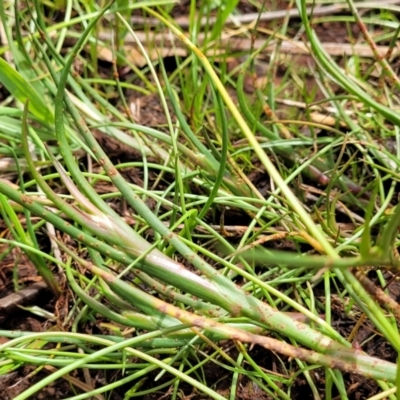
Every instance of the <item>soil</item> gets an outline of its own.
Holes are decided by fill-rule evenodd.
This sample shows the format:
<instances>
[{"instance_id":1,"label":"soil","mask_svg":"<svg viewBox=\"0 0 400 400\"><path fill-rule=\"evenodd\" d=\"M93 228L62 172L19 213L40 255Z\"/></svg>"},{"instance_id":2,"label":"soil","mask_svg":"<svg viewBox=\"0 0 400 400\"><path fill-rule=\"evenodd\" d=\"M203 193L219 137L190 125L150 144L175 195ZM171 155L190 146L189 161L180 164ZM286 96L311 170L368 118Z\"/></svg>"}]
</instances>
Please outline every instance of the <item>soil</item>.
<instances>
[{"instance_id":1,"label":"soil","mask_svg":"<svg viewBox=\"0 0 400 400\"><path fill-rule=\"evenodd\" d=\"M24 254L14 248L1 262L0 271L0 317L1 329L39 332L47 330L56 323L18 308L4 308L5 300L15 292L14 283L16 279L20 287L29 288L41 281L35 269ZM354 334L354 344L366 342L362 349L370 355L390 361L395 362L395 351L379 334L375 335L374 327L367 321L354 330L361 315L359 309L351 313L344 309L343 303L333 297L333 323L344 337ZM3 389L0 393L0 400L11 400L24 390L45 377L52 372L51 368L45 368L37 372L34 367L24 367L0 377L0 385ZM167 123L160 101L155 94L145 95L135 92L127 92L125 96L137 105L133 117L139 124L156 127L163 126ZM41 288L29 301L21 300L20 306L38 305L55 314L59 323L63 320L72 302L67 289L57 302L48 290ZM248 351L260 368L287 376L287 370L296 370L295 361L286 359L256 345ZM351 43L359 37L359 28L355 25L348 26L337 22L321 24L316 29L321 41L341 43ZM348 374L345 376L348 398L358 400L365 399L377 393L380 389L374 381ZM119 162L126 160L141 160L140 154L133 152L130 147L96 133L97 138L112 160ZM224 396L229 396L229 387L224 378L228 372L216 364L208 363L205 368L205 380L209 386ZM239 379L236 400L266 400L272 398L249 379L243 376ZM64 399L74 395L71 384L66 380L59 380L30 399ZM275 84L279 85L284 76L288 62L295 62L298 66L308 68L314 64L310 56L293 56L278 65ZM294 381L291 392L293 399L305 400L314 398L309 386L303 375L299 375ZM249 172L249 178L265 194L269 189L269 179L262 170ZM316 369L309 372L322 398L325 386L324 371ZM180 385L182 399L200 400L206 398L189 385ZM317 91L316 100L323 98L314 76L306 73L304 83L307 92ZM225 224L246 224L246 215L236 215L233 211L224 213ZM104 375L102 371L90 371L95 386L99 386L117 377ZM142 172L134 168L123 172L128 179L138 185L142 184ZM189 1L182 1L172 12L175 18L188 16ZM147 400L170 399L170 392L165 390L150 395L142 395L142 399ZM388 289L397 302L400 297L400 283L394 278ZM244 13L256 12L257 8L245 0L240 0L239 9ZM254 91L254 77L248 73L245 85L246 91L250 97ZM226 343L226 353L235 360L239 352L232 343ZM261 79L266 70L268 57L260 60L257 78ZM121 388L113 392L110 399L123 400L126 388ZM278 112L279 116L292 116L293 110L289 107L282 106ZM160 381L155 384L151 374L146 381L146 385L157 385L170 379L167 375ZM130 71L121 68L120 77L122 81L130 79ZM283 20L261 23L265 28L273 28ZM298 30L298 20L294 19L289 31ZM94 332L95 328L89 324L82 328L88 333ZM279 4L285 9L287 1L275 1L274 8ZM229 66L233 70L239 63L234 58ZM99 193L109 191L109 187L98 186ZM110 73L109 65L103 64L105 76ZM124 205L116 202L113 207L122 211ZM85 381L80 372L71 377ZM372 271L370 278L376 281L376 277ZM0 100L7 94L0 92ZM387 279L390 280L391 274L387 271ZM281 247L285 248L286 244L283 240ZM219 224L218 216L214 223ZM287 87L288 92L295 89ZM323 304L324 298L318 299ZM334 395L339 399L339 392Z\"/></svg>"}]
</instances>

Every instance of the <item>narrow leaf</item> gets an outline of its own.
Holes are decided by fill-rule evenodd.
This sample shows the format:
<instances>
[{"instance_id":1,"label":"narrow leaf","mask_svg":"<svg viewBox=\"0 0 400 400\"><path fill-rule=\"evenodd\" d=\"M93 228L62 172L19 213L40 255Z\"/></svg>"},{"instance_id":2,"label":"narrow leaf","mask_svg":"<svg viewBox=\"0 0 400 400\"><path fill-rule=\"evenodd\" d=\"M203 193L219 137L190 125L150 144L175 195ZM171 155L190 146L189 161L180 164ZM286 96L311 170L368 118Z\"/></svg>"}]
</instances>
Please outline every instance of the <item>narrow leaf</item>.
<instances>
[{"instance_id":1,"label":"narrow leaf","mask_svg":"<svg viewBox=\"0 0 400 400\"><path fill-rule=\"evenodd\" d=\"M53 123L54 119L53 115L43 100L42 95L36 92L29 82L24 79L21 74L11 67L4 59L0 58L0 83L2 83L11 94L14 97L20 102L25 104L28 99L29 101L29 111L38 119L43 122L49 123Z\"/></svg>"}]
</instances>

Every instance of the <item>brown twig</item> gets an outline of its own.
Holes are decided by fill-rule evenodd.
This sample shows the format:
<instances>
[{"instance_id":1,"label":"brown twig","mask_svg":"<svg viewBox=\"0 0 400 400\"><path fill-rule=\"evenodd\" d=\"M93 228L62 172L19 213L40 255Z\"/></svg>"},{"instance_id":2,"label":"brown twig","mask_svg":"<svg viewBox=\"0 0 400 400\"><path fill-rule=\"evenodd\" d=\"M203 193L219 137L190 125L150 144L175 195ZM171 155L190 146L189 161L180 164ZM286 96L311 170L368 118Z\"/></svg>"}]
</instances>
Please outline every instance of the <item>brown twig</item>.
<instances>
[{"instance_id":1,"label":"brown twig","mask_svg":"<svg viewBox=\"0 0 400 400\"><path fill-rule=\"evenodd\" d=\"M179 55L184 56L188 54L184 44L180 41L172 40L171 35L167 32L158 33L146 32L136 32L137 36L144 46L150 49L157 47L161 49L168 49L171 55L175 54L176 49L179 49ZM326 42L322 43L323 50L332 56L352 56L356 55L367 58L375 58L375 55L370 46L366 44L353 44L343 43ZM250 50L252 43L251 38L244 38L234 37L230 34L226 34L222 33L218 46L220 54L225 53L227 48L231 51L246 51ZM308 44L300 41L280 39L282 41L281 45L280 52L284 54L301 55L306 55L310 54ZM256 50L262 48L261 54L268 54L277 46L274 40L269 45L265 47L265 37L253 40L253 49ZM380 57L384 58L389 50L389 46L376 46L375 50ZM106 31L99 34L99 38L104 41L110 41L112 33ZM127 36L125 39L125 45L130 45L134 48L135 43L131 37ZM197 38L199 45L203 43L205 38L204 34L199 34ZM392 58L397 56L400 52L400 48L395 48L392 53ZM214 56L219 52L214 46L211 51ZM149 52L153 56L158 59L158 54Z\"/></svg>"},{"instance_id":2,"label":"brown twig","mask_svg":"<svg viewBox=\"0 0 400 400\"><path fill-rule=\"evenodd\" d=\"M376 286L365 274L363 270L358 268L352 271L364 288L379 304L394 315L397 320L400 320L400 305L393 299L388 295L381 289Z\"/></svg>"},{"instance_id":3,"label":"brown twig","mask_svg":"<svg viewBox=\"0 0 400 400\"><path fill-rule=\"evenodd\" d=\"M246 13L246 14L230 16L225 24L234 25L250 23L254 21L270 21L287 17L292 18L296 18L300 17L299 9L290 9L288 10L283 10L269 11L258 13ZM347 3L324 6L310 7L306 9L307 15L318 16L329 15L341 12L348 9ZM155 18L149 18L138 16L131 16L131 23L149 26L156 26L161 23ZM366 1L354 3L357 8L369 9L370 8L376 8L380 3L376 1ZM189 18L186 16L175 18L174 23L182 28L188 28L190 24ZM209 16L201 18L200 25L212 24L216 22L216 16ZM400 0L385 0L385 6L400 4Z\"/></svg>"}]
</instances>

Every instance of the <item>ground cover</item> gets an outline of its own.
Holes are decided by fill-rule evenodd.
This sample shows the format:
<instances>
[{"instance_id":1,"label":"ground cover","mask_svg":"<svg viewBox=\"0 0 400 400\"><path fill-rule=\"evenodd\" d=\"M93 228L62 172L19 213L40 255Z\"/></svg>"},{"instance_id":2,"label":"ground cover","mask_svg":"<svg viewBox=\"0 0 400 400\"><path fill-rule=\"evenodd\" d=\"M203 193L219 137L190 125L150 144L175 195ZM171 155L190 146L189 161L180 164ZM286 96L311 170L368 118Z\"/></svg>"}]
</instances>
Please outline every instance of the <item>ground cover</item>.
<instances>
[{"instance_id":1,"label":"ground cover","mask_svg":"<svg viewBox=\"0 0 400 400\"><path fill-rule=\"evenodd\" d=\"M398 58L399 1L372 2L196 1L90 2L84 1L32 1L0 4L0 135L0 210L2 215L0 245L0 381L4 389L1 399L177 399L397 399L397 354L400 348L398 328L400 287L398 281L399 171L400 137Z\"/></svg>"}]
</instances>

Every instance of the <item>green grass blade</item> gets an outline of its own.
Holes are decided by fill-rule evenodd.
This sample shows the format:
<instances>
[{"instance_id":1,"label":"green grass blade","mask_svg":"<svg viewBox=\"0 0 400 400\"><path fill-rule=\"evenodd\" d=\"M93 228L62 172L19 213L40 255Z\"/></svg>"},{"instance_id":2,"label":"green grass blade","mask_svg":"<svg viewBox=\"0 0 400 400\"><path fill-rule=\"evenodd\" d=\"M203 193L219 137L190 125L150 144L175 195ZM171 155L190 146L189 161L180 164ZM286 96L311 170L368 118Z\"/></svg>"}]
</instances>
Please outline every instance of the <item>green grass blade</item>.
<instances>
[{"instance_id":1,"label":"green grass blade","mask_svg":"<svg viewBox=\"0 0 400 400\"><path fill-rule=\"evenodd\" d=\"M24 104L29 100L29 110L40 122L47 124L51 124L54 118L52 113L43 100L42 96L36 92L32 86L23 78L21 74L12 68L4 59L0 58L0 83L2 83L12 95L16 99L21 103Z\"/></svg>"}]
</instances>

